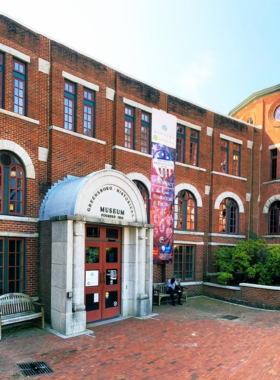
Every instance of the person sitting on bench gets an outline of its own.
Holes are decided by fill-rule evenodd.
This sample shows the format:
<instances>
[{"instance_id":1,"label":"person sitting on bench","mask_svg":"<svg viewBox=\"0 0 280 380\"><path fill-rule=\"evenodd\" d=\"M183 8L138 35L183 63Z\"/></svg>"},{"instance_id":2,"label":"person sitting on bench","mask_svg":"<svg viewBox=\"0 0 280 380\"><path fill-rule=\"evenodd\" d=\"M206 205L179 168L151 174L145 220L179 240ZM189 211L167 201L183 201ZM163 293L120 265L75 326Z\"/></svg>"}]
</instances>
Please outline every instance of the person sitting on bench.
<instances>
[{"instance_id":1,"label":"person sitting on bench","mask_svg":"<svg viewBox=\"0 0 280 380\"><path fill-rule=\"evenodd\" d=\"M178 305L182 305L181 299L182 293L181 287L180 286L175 279L176 278L172 278L167 281L168 288L168 294L169 292L172 300L172 305L175 306L174 293L177 293L178 295Z\"/></svg>"}]
</instances>

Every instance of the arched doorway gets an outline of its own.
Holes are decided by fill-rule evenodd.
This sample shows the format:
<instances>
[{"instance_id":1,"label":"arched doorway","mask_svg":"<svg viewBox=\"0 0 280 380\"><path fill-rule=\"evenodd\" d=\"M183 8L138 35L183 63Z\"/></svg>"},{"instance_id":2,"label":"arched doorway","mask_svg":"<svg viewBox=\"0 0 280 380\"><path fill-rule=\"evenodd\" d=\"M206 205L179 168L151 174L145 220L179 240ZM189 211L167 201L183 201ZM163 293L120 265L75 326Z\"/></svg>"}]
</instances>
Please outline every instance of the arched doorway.
<instances>
[{"instance_id":1,"label":"arched doorway","mask_svg":"<svg viewBox=\"0 0 280 380\"><path fill-rule=\"evenodd\" d=\"M52 327L63 334L68 335L86 330L86 321L109 318L118 314L126 316L145 316L151 314L152 310L152 226L148 224L143 198L131 180L118 171L106 169L82 178L70 177L52 187L46 196L40 211L40 219L42 224L51 222L51 229L52 233L50 246L41 251L41 255L47 254L48 249L51 256L50 301L49 310ZM43 280L40 288L48 286L47 281ZM44 301L44 295L40 295Z\"/></svg>"}]
</instances>

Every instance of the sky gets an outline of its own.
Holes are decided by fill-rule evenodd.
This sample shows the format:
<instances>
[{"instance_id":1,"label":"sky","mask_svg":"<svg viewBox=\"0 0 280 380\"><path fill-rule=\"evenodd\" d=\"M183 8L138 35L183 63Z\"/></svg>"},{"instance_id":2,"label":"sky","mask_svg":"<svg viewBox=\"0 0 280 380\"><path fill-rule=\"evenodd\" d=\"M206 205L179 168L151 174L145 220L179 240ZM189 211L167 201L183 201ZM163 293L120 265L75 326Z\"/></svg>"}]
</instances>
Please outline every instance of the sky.
<instances>
[{"instance_id":1,"label":"sky","mask_svg":"<svg viewBox=\"0 0 280 380\"><path fill-rule=\"evenodd\" d=\"M35 31L83 53L121 72L170 94L217 112L226 114L253 93L275 85L280 84L278 70L280 59L280 51L276 37L280 35L280 0L49 0L45 1L33 0L0 0L0 12Z\"/></svg>"}]
</instances>

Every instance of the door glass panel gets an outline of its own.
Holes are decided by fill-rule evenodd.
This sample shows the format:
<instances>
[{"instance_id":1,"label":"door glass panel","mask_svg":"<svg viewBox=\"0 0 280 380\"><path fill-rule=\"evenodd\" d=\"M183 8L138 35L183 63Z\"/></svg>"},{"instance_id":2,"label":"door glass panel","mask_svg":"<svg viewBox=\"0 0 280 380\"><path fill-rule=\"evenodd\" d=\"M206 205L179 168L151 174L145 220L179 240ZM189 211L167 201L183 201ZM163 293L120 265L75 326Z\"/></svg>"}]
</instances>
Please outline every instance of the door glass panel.
<instances>
[{"instance_id":1,"label":"door glass panel","mask_svg":"<svg viewBox=\"0 0 280 380\"><path fill-rule=\"evenodd\" d=\"M89 238L100 238L100 228L94 227L86 227L86 237Z\"/></svg>"},{"instance_id":2,"label":"door glass panel","mask_svg":"<svg viewBox=\"0 0 280 380\"><path fill-rule=\"evenodd\" d=\"M118 248L116 247L107 247L106 250L106 262L109 263L114 263L118 262Z\"/></svg>"},{"instance_id":3,"label":"door glass panel","mask_svg":"<svg viewBox=\"0 0 280 380\"><path fill-rule=\"evenodd\" d=\"M111 228L107 228L106 231L106 238L109 239L118 239L118 230L116 229Z\"/></svg>"},{"instance_id":4,"label":"door glass panel","mask_svg":"<svg viewBox=\"0 0 280 380\"><path fill-rule=\"evenodd\" d=\"M105 306L106 310L108 308L117 307L118 305L118 291L113 291L109 292L105 292Z\"/></svg>"},{"instance_id":5,"label":"door glass panel","mask_svg":"<svg viewBox=\"0 0 280 380\"><path fill-rule=\"evenodd\" d=\"M100 254L99 247L86 247L86 263L90 264L93 263L99 263L99 258Z\"/></svg>"},{"instance_id":6,"label":"door glass panel","mask_svg":"<svg viewBox=\"0 0 280 380\"><path fill-rule=\"evenodd\" d=\"M116 285L118 282L118 273L117 269L107 269L106 272L106 285Z\"/></svg>"},{"instance_id":7,"label":"door glass panel","mask_svg":"<svg viewBox=\"0 0 280 380\"><path fill-rule=\"evenodd\" d=\"M91 294L86 294L86 311L90 311L99 310L99 293L95 293Z\"/></svg>"}]
</instances>

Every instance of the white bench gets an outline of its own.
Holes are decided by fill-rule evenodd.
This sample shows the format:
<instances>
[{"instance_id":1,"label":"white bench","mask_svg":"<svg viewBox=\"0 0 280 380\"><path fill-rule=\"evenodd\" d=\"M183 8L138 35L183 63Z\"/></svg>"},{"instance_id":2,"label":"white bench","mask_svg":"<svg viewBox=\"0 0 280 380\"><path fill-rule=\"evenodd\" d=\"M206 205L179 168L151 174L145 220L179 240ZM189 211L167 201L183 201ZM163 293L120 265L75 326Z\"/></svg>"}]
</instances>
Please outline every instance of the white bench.
<instances>
[{"instance_id":1,"label":"white bench","mask_svg":"<svg viewBox=\"0 0 280 380\"><path fill-rule=\"evenodd\" d=\"M8 293L0 296L0 341L2 337L1 332L2 326L31 320L39 318L43 319L42 320L42 329L45 329L44 310L44 305L34 302L32 298L24 294L20 293ZM36 311L38 309L41 311Z\"/></svg>"}]
</instances>

